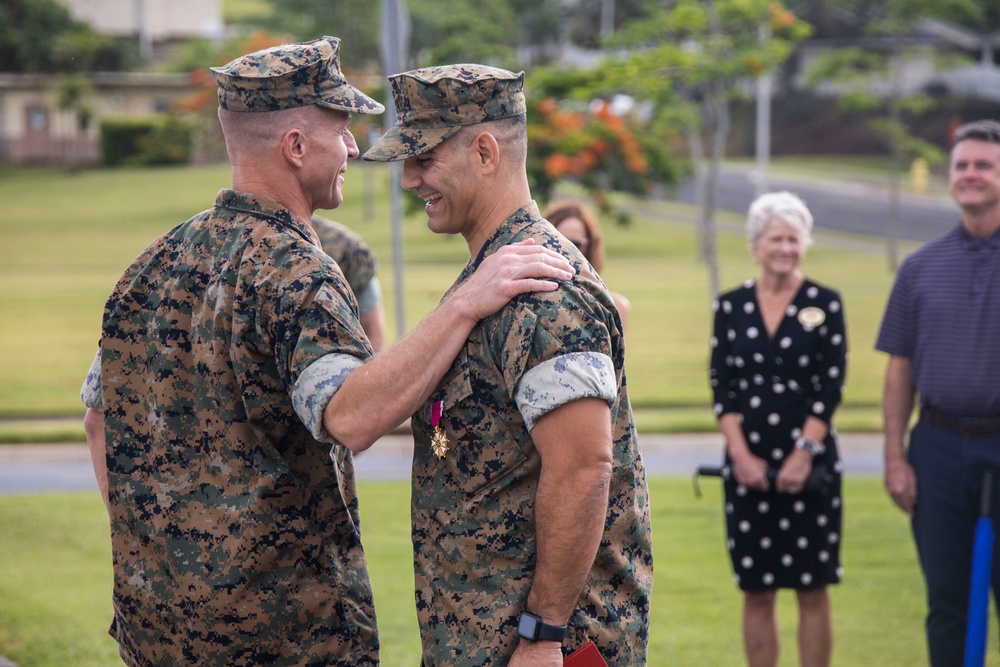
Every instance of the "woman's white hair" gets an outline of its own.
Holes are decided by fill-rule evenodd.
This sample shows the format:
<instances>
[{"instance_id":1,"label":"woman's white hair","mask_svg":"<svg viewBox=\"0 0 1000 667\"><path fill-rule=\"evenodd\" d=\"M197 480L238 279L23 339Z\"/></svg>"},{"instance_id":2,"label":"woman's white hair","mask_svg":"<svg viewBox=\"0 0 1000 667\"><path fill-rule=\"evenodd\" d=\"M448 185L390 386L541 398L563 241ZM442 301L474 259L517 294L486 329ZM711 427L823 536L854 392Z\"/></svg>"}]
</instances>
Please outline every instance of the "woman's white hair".
<instances>
[{"instance_id":1,"label":"woman's white hair","mask_svg":"<svg viewBox=\"0 0 1000 667\"><path fill-rule=\"evenodd\" d=\"M785 191L762 194L750 205L746 224L748 240L752 245L761 236L769 223L778 219L782 220L796 228L800 233L805 246L812 244L811 230L813 226L813 219L812 215L802 200L792 193Z\"/></svg>"}]
</instances>

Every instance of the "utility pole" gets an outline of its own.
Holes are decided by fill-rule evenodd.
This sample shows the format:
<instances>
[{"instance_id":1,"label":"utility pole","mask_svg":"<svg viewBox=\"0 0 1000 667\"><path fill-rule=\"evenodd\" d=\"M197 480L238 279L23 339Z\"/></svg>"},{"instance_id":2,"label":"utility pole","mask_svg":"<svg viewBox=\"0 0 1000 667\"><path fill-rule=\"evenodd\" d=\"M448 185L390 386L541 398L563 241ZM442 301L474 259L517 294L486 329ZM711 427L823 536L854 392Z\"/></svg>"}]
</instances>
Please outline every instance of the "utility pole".
<instances>
[{"instance_id":1,"label":"utility pole","mask_svg":"<svg viewBox=\"0 0 1000 667\"><path fill-rule=\"evenodd\" d=\"M772 72L764 71L756 80L756 107L755 150L756 164L755 192L758 197L769 190L769 172L771 107L772 85ZM760 26L760 39L762 50L765 49L770 38L770 30L765 22Z\"/></svg>"},{"instance_id":2,"label":"utility pole","mask_svg":"<svg viewBox=\"0 0 1000 667\"><path fill-rule=\"evenodd\" d=\"M147 2L149 0L135 0L135 10L136 28L138 37L140 57L146 63L151 62L153 57L152 48L152 40Z\"/></svg>"},{"instance_id":3,"label":"utility pole","mask_svg":"<svg viewBox=\"0 0 1000 667\"><path fill-rule=\"evenodd\" d=\"M602 0L601 7L600 35L602 39L607 38L613 35L614 31L615 0Z\"/></svg>"},{"instance_id":4,"label":"utility pole","mask_svg":"<svg viewBox=\"0 0 1000 667\"><path fill-rule=\"evenodd\" d=\"M402 218L401 165L397 160L389 163L390 179L392 234L395 302L396 340L402 339L405 331L404 254L402 231ZM382 0L382 14L381 47L384 70L388 74L402 71L402 64L408 47L409 35L408 15L403 0ZM396 123L396 115L391 90L387 83L385 130L392 128Z\"/></svg>"}]
</instances>

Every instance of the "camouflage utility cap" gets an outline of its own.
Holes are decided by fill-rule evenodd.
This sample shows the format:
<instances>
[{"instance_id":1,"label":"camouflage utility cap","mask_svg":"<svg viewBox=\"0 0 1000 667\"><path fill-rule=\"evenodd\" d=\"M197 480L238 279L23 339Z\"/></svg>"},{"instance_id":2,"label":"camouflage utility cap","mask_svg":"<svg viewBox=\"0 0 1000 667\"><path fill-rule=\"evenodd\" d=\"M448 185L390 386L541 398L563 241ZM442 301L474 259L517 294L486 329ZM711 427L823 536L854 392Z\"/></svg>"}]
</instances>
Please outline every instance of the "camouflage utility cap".
<instances>
[{"instance_id":1,"label":"camouflage utility cap","mask_svg":"<svg viewBox=\"0 0 1000 667\"><path fill-rule=\"evenodd\" d=\"M524 74L476 64L459 64L418 69L391 76L389 81L398 117L397 124L379 139L363 156L366 161L395 161L425 153L455 134L463 126L526 114L523 90Z\"/></svg>"},{"instance_id":2,"label":"camouflage utility cap","mask_svg":"<svg viewBox=\"0 0 1000 667\"><path fill-rule=\"evenodd\" d=\"M324 107L363 114L375 114L384 112L383 106L349 84L341 72L338 54L341 39L334 37L325 37L310 42L280 45L241 56L222 67L210 68L218 86L218 100L221 108L236 112L258 112L282 110L316 104Z\"/></svg>"}]
</instances>

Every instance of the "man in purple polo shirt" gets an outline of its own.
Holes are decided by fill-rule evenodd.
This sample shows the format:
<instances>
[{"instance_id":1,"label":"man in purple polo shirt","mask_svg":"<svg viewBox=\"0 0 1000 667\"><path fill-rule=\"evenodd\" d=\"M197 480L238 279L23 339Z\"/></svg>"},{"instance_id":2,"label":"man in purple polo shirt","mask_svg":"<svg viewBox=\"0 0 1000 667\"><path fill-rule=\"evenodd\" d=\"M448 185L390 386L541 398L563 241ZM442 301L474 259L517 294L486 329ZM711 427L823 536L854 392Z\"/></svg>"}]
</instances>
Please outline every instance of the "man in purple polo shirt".
<instances>
[{"instance_id":1,"label":"man in purple polo shirt","mask_svg":"<svg viewBox=\"0 0 1000 667\"><path fill-rule=\"evenodd\" d=\"M926 626L930 663L936 667L963 664L973 539L978 514L982 469L1000 466L1000 281L1000 123L993 120L968 123L957 130L949 168L949 189L961 212L961 224L909 256L901 266L887 306L876 348L890 355L884 385L885 486L893 501L911 517L914 537L927 588L929 609ZM903 443L917 394L921 418L910 434L908 450Z\"/></svg>"}]
</instances>

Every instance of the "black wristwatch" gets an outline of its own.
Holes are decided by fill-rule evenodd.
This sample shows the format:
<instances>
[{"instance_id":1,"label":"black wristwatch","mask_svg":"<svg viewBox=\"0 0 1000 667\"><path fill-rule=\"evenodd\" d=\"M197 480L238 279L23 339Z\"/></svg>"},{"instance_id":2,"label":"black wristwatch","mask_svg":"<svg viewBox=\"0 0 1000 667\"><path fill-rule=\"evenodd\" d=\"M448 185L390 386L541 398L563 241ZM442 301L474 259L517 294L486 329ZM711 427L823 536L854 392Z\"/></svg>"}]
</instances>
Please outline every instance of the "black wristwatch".
<instances>
[{"instance_id":1,"label":"black wristwatch","mask_svg":"<svg viewBox=\"0 0 1000 667\"><path fill-rule=\"evenodd\" d=\"M567 634L567 625L555 625L544 623L540 617L527 611L522 611L519 618L518 629L519 636L530 641L553 641L562 642Z\"/></svg>"}]
</instances>

